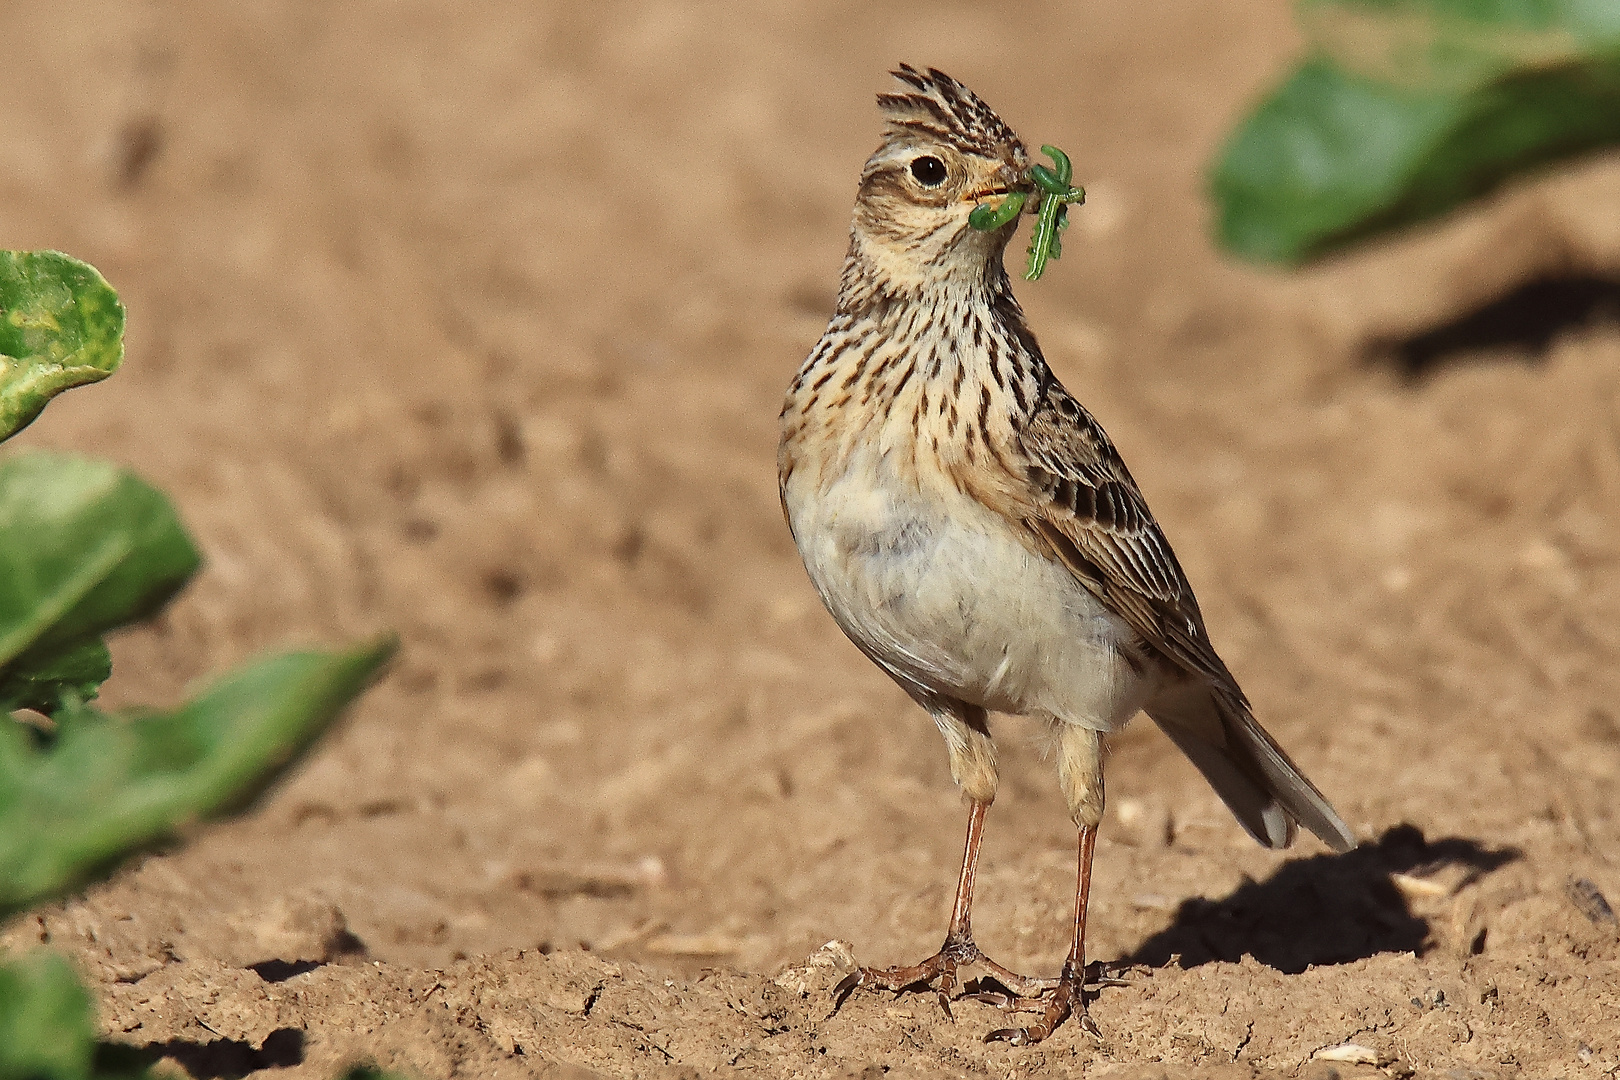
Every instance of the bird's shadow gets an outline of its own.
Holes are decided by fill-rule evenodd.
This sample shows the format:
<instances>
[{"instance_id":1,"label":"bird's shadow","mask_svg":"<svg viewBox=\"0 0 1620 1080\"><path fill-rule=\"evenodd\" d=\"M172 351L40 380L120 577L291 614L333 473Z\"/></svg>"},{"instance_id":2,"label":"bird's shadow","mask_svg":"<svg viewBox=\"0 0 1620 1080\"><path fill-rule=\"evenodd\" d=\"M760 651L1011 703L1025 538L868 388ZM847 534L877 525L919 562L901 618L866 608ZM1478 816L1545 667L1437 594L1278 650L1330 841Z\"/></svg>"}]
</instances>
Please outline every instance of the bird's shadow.
<instances>
[{"instance_id":1,"label":"bird's shadow","mask_svg":"<svg viewBox=\"0 0 1620 1080\"><path fill-rule=\"evenodd\" d=\"M1389 875L1399 873L1420 876L1436 874L1447 867L1461 866L1465 873L1456 888L1522 856L1515 848L1487 848L1474 840L1452 837L1429 841L1411 824L1391 828L1377 840L1340 855L1329 854L1288 862L1264 881L1248 881L1223 899L1192 898L1181 903L1173 922L1120 960L1122 964L1161 967L1174 963L1186 969L1214 961L1238 962L1245 954L1284 973L1298 973L1311 966L1343 964L1386 952L1423 952L1429 939L1428 921L1414 914Z\"/></svg>"},{"instance_id":2,"label":"bird's shadow","mask_svg":"<svg viewBox=\"0 0 1620 1080\"><path fill-rule=\"evenodd\" d=\"M1368 343L1365 353L1368 362L1389 364L1409 383L1414 384L1443 369L1481 353L1507 351L1535 364L1543 360L1552 342L1561 334L1580 330L1600 322L1620 322L1620 279L1581 273L1561 273L1519 282L1499 295L1444 322L1402 337L1377 339Z\"/></svg>"}]
</instances>

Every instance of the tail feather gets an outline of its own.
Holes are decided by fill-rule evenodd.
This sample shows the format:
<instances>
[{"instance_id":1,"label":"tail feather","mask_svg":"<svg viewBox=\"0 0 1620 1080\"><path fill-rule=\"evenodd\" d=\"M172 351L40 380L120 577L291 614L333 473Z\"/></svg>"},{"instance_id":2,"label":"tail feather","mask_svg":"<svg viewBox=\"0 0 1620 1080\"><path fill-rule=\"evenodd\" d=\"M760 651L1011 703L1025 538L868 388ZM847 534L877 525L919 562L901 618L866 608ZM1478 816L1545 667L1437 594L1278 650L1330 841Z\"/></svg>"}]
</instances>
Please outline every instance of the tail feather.
<instances>
[{"instance_id":1,"label":"tail feather","mask_svg":"<svg viewBox=\"0 0 1620 1080\"><path fill-rule=\"evenodd\" d=\"M1148 704L1146 711L1198 768L1250 835L1265 846L1281 849L1292 843L1296 822L1305 826L1334 850L1341 853L1355 847L1354 836L1330 804L1258 722L1240 697L1207 684L1191 683L1160 694Z\"/></svg>"}]
</instances>

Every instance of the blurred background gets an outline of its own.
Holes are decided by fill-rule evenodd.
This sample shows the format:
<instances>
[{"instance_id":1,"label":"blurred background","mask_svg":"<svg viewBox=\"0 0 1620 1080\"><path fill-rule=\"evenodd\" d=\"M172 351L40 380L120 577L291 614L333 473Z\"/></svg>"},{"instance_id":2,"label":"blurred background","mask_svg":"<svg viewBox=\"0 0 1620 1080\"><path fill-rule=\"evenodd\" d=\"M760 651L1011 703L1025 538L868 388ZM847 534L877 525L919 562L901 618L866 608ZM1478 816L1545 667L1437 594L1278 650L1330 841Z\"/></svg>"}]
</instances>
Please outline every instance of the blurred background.
<instances>
[{"instance_id":1,"label":"blurred background","mask_svg":"<svg viewBox=\"0 0 1620 1080\"><path fill-rule=\"evenodd\" d=\"M979 92L1029 143L1062 145L1087 191L1058 264L1018 292L1054 368L1117 441L1198 589L1214 639L1270 728L1366 839L1399 825L1523 856L1464 892L1433 893L1421 922L1349 948L1329 931L1295 968L1403 950L1519 966L1609 946L1563 896L1572 876L1619 896L1620 666L1620 156L1586 156L1438 221L1295 271L1253 268L1216 251L1205 176L1229 131L1296 61L1304 43L1286 2L1032 4L1012 18L972 4L262 2L249 5L67 0L0 4L13 73L0 90L0 247L63 249L99 266L129 306L128 361L114 380L64 397L20 440L120 460L174 496L208 566L161 622L117 639L109 702L173 701L191 680L273 646L400 631L401 658L338 734L256 811L7 932L9 941L46 933L110 988L182 959L237 965L352 956L420 969L508 948L591 951L680 974L717 966L768 974L840 936L868 963L911 961L938 946L959 851L962 811L933 725L841 636L809 587L780 517L773 470L780 395L831 312L857 174L881 129L873 101L897 61L941 67ZM1255 848L1166 740L1144 722L1116 741L1093 911L1093 955L1127 958L1189 923L1180 902L1271 879L1284 857ZM1003 721L1004 791L989 820L977 931L988 952L1014 967L1055 969L1066 943L1074 841L1051 774L1016 721ZM1367 991L1348 968L1334 993Z\"/></svg>"}]
</instances>

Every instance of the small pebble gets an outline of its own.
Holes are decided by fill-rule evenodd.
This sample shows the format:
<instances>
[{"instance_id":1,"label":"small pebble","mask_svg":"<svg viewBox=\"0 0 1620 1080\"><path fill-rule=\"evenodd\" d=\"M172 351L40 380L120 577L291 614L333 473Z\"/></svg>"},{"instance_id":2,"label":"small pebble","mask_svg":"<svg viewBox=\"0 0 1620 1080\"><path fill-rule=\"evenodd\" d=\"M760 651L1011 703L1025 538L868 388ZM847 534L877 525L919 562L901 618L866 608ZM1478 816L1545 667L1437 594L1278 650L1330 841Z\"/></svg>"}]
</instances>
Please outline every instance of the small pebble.
<instances>
[{"instance_id":1,"label":"small pebble","mask_svg":"<svg viewBox=\"0 0 1620 1080\"><path fill-rule=\"evenodd\" d=\"M1352 1043L1346 1043L1317 1051L1312 1057L1317 1060L1351 1064L1376 1064L1378 1060L1377 1052L1363 1045Z\"/></svg>"},{"instance_id":2,"label":"small pebble","mask_svg":"<svg viewBox=\"0 0 1620 1080\"><path fill-rule=\"evenodd\" d=\"M1595 925L1613 925L1620 924L1620 920L1603 894L1591 880L1583 878L1571 878L1566 885L1566 892L1573 904Z\"/></svg>"}]
</instances>

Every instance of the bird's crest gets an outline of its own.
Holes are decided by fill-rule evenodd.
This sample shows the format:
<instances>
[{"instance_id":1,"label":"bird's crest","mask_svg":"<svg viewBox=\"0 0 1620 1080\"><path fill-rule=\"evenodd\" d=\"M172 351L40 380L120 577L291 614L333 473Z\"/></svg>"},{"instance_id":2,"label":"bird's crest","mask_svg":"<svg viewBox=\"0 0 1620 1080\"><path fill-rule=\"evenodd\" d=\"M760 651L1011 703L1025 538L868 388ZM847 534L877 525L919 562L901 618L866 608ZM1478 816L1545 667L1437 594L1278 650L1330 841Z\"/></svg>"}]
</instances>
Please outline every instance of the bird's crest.
<instances>
[{"instance_id":1,"label":"bird's crest","mask_svg":"<svg viewBox=\"0 0 1620 1080\"><path fill-rule=\"evenodd\" d=\"M1010 146L1022 151L1022 145L1016 134L996 113L968 88L940 70L930 67L925 73L903 63L892 74L905 89L900 92L879 94L877 101L887 120L891 134L899 135L919 131L935 136L987 157L1000 158Z\"/></svg>"}]
</instances>

